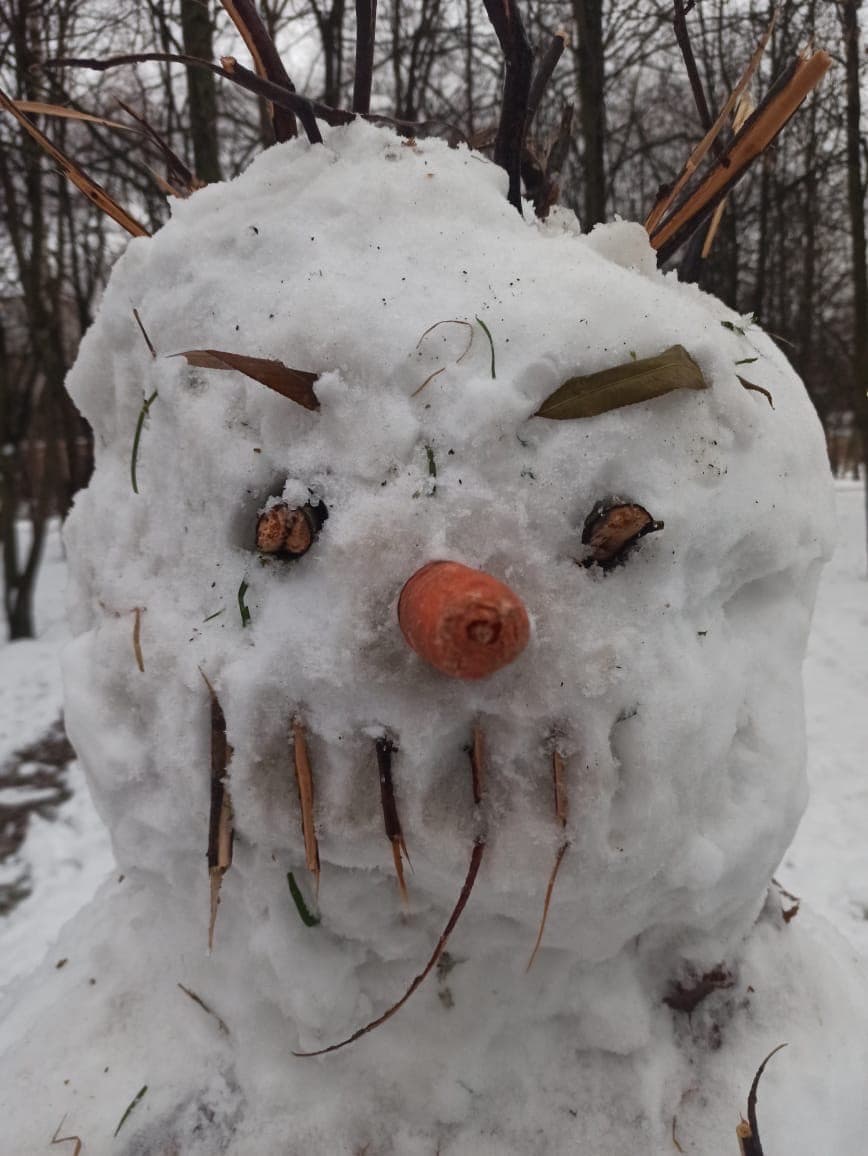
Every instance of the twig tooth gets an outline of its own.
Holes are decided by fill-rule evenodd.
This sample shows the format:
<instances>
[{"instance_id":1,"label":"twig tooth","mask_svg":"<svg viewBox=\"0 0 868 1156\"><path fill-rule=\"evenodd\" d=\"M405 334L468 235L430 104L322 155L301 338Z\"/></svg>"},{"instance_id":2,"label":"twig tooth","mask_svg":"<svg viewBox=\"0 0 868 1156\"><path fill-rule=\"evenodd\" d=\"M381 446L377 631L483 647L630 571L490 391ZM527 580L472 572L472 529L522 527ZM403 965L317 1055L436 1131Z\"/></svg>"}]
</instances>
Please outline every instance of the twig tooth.
<instances>
[{"instance_id":1,"label":"twig tooth","mask_svg":"<svg viewBox=\"0 0 868 1156\"><path fill-rule=\"evenodd\" d=\"M298 788L306 864L309 871L314 875L316 893L318 897L320 873L320 863L318 845L314 823L314 784L307 743L305 728L300 719L294 718L292 725L295 772Z\"/></svg>"},{"instance_id":2,"label":"twig tooth","mask_svg":"<svg viewBox=\"0 0 868 1156\"><path fill-rule=\"evenodd\" d=\"M560 867L569 844L565 841L559 845L552 871L550 875L546 891L542 916L535 943L526 967L526 974L531 969L541 944L546 925L553 891Z\"/></svg>"},{"instance_id":3,"label":"twig tooth","mask_svg":"<svg viewBox=\"0 0 868 1156\"><path fill-rule=\"evenodd\" d=\"M470 751L470 758L472 777L472 784L474 803L477 807L481 803L485 793L485 758L484 735L481 727L477 724L473 727Z\"/></svg>"},{"instance_id":4,"label":"twig tooth","mask_svg":"<svg viewBox=\"0 0 868 1156\"><path fill-rule=\"evenodd\" d=\"M383 736L375 741L383 817L386 835L391 844L399 890L404 904L408 904L408 894L403 869L402 855L410 863L396 804L392 774L392 755L396 748L390 738Z\"/></svg>"},{"instance_id":5,"label":"twig tooth","mask_svg":"<svg viewBox=\"0 0 868 1156\"><path fill-rule=\"evenodd\" d=\"M552 763L555 809L556 817L562 827L566 826L568 815L568 798L565 777L565 762L559 751L555 749L552 753Z\"/></svg>"},{"instance_id":6,"label":"twig tooth","mask_svg":"<svg viewBox=\"0 0 868 1156\"><path fill-rule=\"evenodd\" d=\"M138 669L141 673L145 672L141 642L141 607L136 607L133 612L134 614L133 637L133 649Z\"/></svg>"},{"instance_id":7,"label":"twig tooth","mask_svg":"<svg viewBox=\"0 0 868 1156\"><path fill-rule=\"evenodd\" d=\"M552 751L552 772L554 792L555 817L564 832L568 816L568 796L566 786L565 762L558 749ZM549 879L544 900L543 911L536 940L525 971L530 971L542 942L547 920L553 891L562 862L569 845L569 841L564 834L560 843Z\"/></svg>"},{"instance_id":8,"label":"twig tooth","mask_svg":"<svg viewBox=\"0 0 868 1156\"><path fill-rule=\"evenodd\" d=\"M433 952L424 968L413 980L404 995L381 1015L340 1042L312 1052L293 1052L295 1056L306 1058L328 1054L343 1048L385 1023L400 1010L433 970L445 949L448 941L468 901L482 862L486 846L485 834L479 832L474 840L469 866L460 894L447 923L436 944ZM481 802L483 794L482 775L482 732L480 726L474 726L470 760L473 783L474 798L477 805Z\"/></svg>"},{"instance_id":9,"label":"twig tooth","mask_svg":"<svg viewBox=\"0 0 868 1156\"><path fill-rule=\"evenodd\" d=\"M421 985L433 969L445 949L450 936L467 903L481 864L485 848L484 839L478 838L474 843L468 871L457 902L428 962L420 973L415 977L404 995L381 1015L340 1042L312 1052L292 1052L297 1057L308 1058L328 1054L343 1048L385 1023L399 1011Z\"/></svg>"},{"instance_id":10,"label":"twig tooth","mask_svg":"<svg viewBox=\"0 0 868 1156\"><path fill-rule=\"evenodd\" d=\"M231 865L232 859L234 835L231 798L225 780L227 767L233 751L227 740L225 716L215 690L204 672L200 671L208 689L211 707L211 782L209 832L207 857L210 885L210 910L208 934L208 949L212 951L215 926L223 876Z\"/></svg>"},{"instance_id":11,"label":"twig tooth","mask_svg":"<svg viewBox=\"0 0 868 1156\"><path fill-rule=\"evenodd\" d=\"M137 309L133 308L132 312L149 351L150 351L152 358L156 358L157 354L155 349L141 319Z\"/></svg>"},{"instance_id":12,"label":"twig tooth","mask_svg":"<svg viewBox=\"0 0 868 1156\"><path fill-rule=\"evenodd\" d=\"M404 875L402 855L406 852L402 839L396 839L391 841L392 851L398 886L402 902L405 907L408 905L409 901L408 891Z\"/></svg>"}]
</instances>

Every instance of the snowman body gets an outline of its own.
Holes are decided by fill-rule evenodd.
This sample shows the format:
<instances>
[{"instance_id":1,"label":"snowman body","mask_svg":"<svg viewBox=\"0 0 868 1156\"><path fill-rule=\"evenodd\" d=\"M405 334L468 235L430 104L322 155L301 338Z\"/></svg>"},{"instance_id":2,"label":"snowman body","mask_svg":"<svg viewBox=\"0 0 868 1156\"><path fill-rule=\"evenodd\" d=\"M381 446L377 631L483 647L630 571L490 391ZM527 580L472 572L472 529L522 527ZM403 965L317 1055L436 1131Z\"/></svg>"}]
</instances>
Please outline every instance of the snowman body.
<instances>
[{"instance_id":1,"label":"snowman body","mask_svg":"<svg viewBox=\"0 0 868 1156\"><path fill-rule=\"evenodd\" d=\"M97 472L68 521L74 639L66 657L67 724L114 842L120 872L63 933L64 970L46 968L14 995L0 1071L11 1096L14 1150L30 1153L64 1113L93 1152L417 1155L595 1154L736 1151L735 1130L755 1068L777 1043L791 1044L764 1077L762 1106L767 1153L857 1152L867 1122L858 1090L867 1057L868 998L849 948L803 911L788 922L771 880L806 803L801 663L819 569L830 548L830 486L819 424L799 380L772 341L713 299L661 272L640 226L617 222L583 237L567 213L546 224L523 219L505 202L503 173L471 153L357 124L330 132L321 148L297 142L268 151L238 180L195 193L156 237L130 243L69 382L96 435ZM410 577L431 560L449 560L494 576L521 597L531 628L526 648L491 676L467 681L435 670L409 646L397 623L398 596ZM567 379L654 357L680 344L706 383L586 418L549 420L536 412ZM614 493L663 522L610 569L590 564L581 529L594 505ZM216 698L226 727L225 779L235 846L222 880L210 954L208 845ZM225 350L313 373L319 408L311 411L247 376L169 356L194 350ZM291 562L255 551L257 512L275 502L328 509L309 550ZM393 799L409 859L403 903L380 796L382 740L390 746ZM400 1012L347 1047L318 1058L298 1056L342 1041L397 1002L426 963L439 961ZM299 731L314 784L313 830L305 828L296 782ZM137 494L129 481L132 440L143 397L153 397L136 452ZM474 880L444 954L436 946L473 869ZM527 971L555 861L559 861L540 948ZM149 1088L112 1140L123 1107L143 1085ZM158 353L150 355L131 312L135 307ZM555 764L566 800L552 797ZM746 375L774 398L743 388Z\"/></svg>"}]
</instances>

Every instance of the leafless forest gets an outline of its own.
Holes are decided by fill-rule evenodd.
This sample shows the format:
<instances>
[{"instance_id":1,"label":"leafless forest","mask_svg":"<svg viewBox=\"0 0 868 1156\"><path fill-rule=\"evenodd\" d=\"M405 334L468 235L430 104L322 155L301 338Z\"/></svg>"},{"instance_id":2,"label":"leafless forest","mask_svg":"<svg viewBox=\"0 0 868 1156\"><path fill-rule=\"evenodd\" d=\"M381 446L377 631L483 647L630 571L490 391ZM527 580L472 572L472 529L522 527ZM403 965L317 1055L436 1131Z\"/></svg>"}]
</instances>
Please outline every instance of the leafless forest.
<instances>
[{"instance_id":1,"label":"leafless forest","mask_svg":"<svg viewBox=\"0 0 868 1156\"><path fill-rule=\"evenodd\" d=\"M660 252L668 266L697 281L776 336L806 381L827 433L833 469L853 473L868 459L868 275L866 275L865 191L868 142L862 122L865 42L859 27L860 0L527 0L519 5L535 61L521 168L525 192L543 216L556 200L576 210L585 230L617 214L642 221L717 117L772 23L769 38L748 90L727 115L715 148L722 148L803 51L823 47L833 59L833 68L776 140L727 198L675 252ZM258 0L261 24L280 56L264 66L240 32L250 0L0 0L0 90L67 155L150 232L169 215L170 197L241 171L258 151L295 132L295 116L233 82L234 63L214 70L164 59L94 69L58 61L106 62L111 56L143 53L194 57L215 62L232 56L240 73L284 77L286 86L330 109L356 109L396 121L406 135L435 135L496 152L505 60L488 11L497 0ZM4 558L5 609L11 638L32 634L32 589L48 516L67 509L76 488L86 481L91 457L88 433L62 386L125 233L71 184L7 108L0 112L0 531ZM86 112L96 120L45 114L43 104ZM30 520L33 534L16 536L16 519Z\"/></svg>"}]
</instances>

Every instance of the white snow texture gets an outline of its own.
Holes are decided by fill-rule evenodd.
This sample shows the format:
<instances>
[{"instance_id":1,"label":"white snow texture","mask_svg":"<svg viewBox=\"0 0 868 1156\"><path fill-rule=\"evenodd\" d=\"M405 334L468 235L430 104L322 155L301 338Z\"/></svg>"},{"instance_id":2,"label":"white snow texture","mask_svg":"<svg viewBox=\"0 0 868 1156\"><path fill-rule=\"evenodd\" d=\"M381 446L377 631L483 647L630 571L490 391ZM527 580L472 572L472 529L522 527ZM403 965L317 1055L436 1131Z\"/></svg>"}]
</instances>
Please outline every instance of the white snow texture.
<instances>
[{"instance_id":1,"label":"white snow texture","mask_svg":"<svg viewBox=\"0 0 868 1156\"><path fill-rule=\"evenodd\" d=\"M731 1152L755 1068L779 1042L759 1093L766 1156L860 1156L867 1127L868 995L850 947L804 910L787 924L771 877L792 837L806 800L801 664L819 569L833 542L832 495L820 426L798 377L768 337L713 298L660 272L641 226L618 222L582 236L569 213L543 224L507 204L504 173L470 152L360 124L327 132L326 144L272 147L240 179L195 193L155 237L130 242L68 383L96 435L97 470L67 524L74 640L65 657L66 723L112 837L120 872L60 937L61 972L49 963L10 994L0 1076L6 1141L18 1156L42 1153L59 1119L95 1155L519 1156L664 1156ZM477 683L453 680L428 666L405 644L396 619L397 594L414 570L440 557L488 571L521 595L532 621L531 644L512 665ZM711 388L680 391L592 418L554 421L532 415L567 378L655 355L677 343L689 350ZM227 720L236 840L208 956L209 696L203 672L215 687ZM599 498L624 494L666 524L610 571L580 566L582 522ZM263 562L253 549L256 511L279 496L324 501L330 514L310 553L295 562ZM285 879L291 870L313 908L289 738L294 717L308 729L322 870L317 927L300 920ZM319 412L310 412L241 374L188 367L179 351L223 349L318 373ZM461 891L476 837L487 836L480 874L439 968L391 1021L341 1051L313 1060L292 1055L339 1041L395 1003L429 958ZM408 910L402 908L382 816L373 735L392 735L395 796L411 860ZM551 781L553 748L565 758L569 838L537 962L525 974L559 840ZM475 725L485 735L487 796L474 809L467 747ZM689 1014L664 1002L711 974L720 982ZM129 484L132 440L143 398L155 393L137 451L137 495ZM135 607L141 608L141 673L132 645ZM243 626L236 593L245 580L251 621ZM193 990L225 1023L225 1030L177 986ZM153 359L132 316L135 307L157 350ZM127 1103L148 1088L112 1139ZM738 373L772 394L744 390Z\"/></svg>"}]
</instances>

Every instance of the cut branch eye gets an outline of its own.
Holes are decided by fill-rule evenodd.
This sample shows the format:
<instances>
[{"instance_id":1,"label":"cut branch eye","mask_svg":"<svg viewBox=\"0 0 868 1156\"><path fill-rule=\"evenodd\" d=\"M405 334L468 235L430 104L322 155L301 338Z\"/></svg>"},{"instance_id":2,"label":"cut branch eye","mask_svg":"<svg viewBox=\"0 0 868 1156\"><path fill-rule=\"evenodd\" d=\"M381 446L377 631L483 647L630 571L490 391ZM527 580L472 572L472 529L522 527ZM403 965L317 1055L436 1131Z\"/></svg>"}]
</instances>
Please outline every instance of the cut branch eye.
<instances>
[{"instance_id":1,"label":"cut branch eye","mask_svg":"<svg viewBox=\"0 0 868 1156\"><path fill-rule=\"evenodd\" d=\"M321 501L314 504L308 503L302 506L292 507L286 502L274 503L259 513L256 528L256 547L262 553L276 558L293 559L301 557L310 549L328 516L327 506Z\"/></svg>"}]
</instances>

